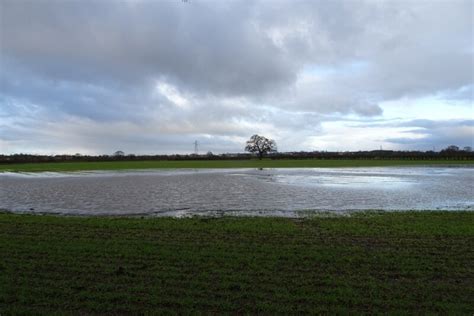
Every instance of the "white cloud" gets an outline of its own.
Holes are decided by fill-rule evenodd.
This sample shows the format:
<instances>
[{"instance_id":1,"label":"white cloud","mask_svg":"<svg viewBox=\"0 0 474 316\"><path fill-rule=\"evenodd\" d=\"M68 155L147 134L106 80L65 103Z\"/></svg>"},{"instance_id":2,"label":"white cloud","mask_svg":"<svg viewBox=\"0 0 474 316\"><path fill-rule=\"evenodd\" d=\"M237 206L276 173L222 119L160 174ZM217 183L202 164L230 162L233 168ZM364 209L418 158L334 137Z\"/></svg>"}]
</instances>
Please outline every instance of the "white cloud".
<instances>
[{"instance_id":1,"label":"white cloud","mask_svg":"<svg viewBox=\"0 0 474 316\"><path fill-rule=\"evenodd\" d=\"M157 82L156 87L157 91L162 95L164 96L175 105L181 108L185 109L189 108L190 104L188 100L188 99L181 94L179 92L175 87L165 82Z\"/></svg>"}]
</instances>

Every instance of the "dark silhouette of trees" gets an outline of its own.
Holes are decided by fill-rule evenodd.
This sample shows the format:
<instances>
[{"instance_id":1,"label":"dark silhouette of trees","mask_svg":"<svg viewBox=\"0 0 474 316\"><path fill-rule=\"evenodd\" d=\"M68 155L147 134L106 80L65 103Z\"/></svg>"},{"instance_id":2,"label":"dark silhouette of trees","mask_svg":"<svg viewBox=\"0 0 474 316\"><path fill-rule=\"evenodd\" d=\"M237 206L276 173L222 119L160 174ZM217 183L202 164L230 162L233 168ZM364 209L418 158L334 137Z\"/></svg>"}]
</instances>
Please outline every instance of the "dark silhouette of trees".
<instances>
[{"instance_id":1,"label":"dark silhouette of trees","mask_svg":"<svg viewBox=\"0 0 474 316\"><path fill-rule=\"evenodd\" d=\"M254 134L246 144L245 150L251 153L255 153L257 154L259 159L262 159L263 156L268 153L273 153L277 151L277 149L276 142L263 136L258 136L260 135Z\"/></svg>"},{"instance_id":2,"label":"dark silhouette of trees","mask_svg":"<svg viewBox=\"0 0 474 316\"><path fill-rule=\"evenodd\" d=\"M426 161L435 160L474 160L474 153L471 146L460 147L453 145L445 148L438 152L432 151L404 151L382 150L342 152L318 151L282 152L276 152L276 144L272 142L274 146L271 151L270 159L316 159L323 160L327 159L336 160L340 159L363 160L422 160ZM196 155L192 154L184 155L180 154L160 155L138 155L130 154L121 156L112 154L110 155L65 155L44 155L20 154L5 155L0 153L0 164L31 163L71 162L106 161L132 161L155 160L173 161L190 160L247 160L252 158L254 153L258 153L258 150L250 153L227 153L208 155Z\"/></svg>"},{"instance_id":3,"label":"dark silhouette of trees","mask_svg":"<svg viewBox=\"0 0 474 316\"><path fill-rule=\"evenodd\" d=\"M444 150L449 151L456 152L460 150L458 146L454 145L451 145L449 146Z\"/></svg>"}]
</instances>

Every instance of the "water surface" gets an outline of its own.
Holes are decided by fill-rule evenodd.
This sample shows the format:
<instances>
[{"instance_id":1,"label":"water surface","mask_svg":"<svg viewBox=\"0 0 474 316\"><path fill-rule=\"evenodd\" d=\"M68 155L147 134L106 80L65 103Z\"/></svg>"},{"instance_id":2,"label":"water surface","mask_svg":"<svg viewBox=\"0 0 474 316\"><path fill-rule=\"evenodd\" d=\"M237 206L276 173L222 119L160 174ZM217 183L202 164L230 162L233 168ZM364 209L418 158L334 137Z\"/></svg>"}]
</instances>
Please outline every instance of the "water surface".
<instances>
[{"instance_id":1,"label":"water surface","mask_svg":"<svg viewBox=\"0 0 474 316\"><path fill-rule=\"evenodd\" d=\"M196 169L101 172L84 172L62 173L51 172L31 173L0 173L0 208L18 212L31 212L88 215L137 215L142 214L176 216L184 216L196 214L206 214L301 216L316 211L352 211L372 209L383 210L474 210L474 167L373 167L368 168L333 168L281 169Z\"/></svg>"}]
</instances>

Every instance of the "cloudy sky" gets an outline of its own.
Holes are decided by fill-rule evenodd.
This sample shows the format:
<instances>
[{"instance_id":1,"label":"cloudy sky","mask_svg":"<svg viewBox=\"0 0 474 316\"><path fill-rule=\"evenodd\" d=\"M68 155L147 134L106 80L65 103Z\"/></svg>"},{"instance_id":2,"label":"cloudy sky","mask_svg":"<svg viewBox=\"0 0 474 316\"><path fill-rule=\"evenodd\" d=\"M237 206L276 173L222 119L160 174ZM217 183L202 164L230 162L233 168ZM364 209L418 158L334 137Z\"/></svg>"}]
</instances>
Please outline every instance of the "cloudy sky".
<instances>
[{"instance_id":1,"label":"cloudy sky","mask_svg":"<svg viewBox=\"0 0 474 316\"><path fill-rule=\"evenodd\" d=\"M281 0L250 1L158 0L149 1L133 0L0 0L0 153L55 153L110 154L119 149L129 153L193 153L194 141L198 139L200 152L242 152L246 141L252 134L262 134L276 141L280 151L345 150L404 149L438 150L451 144L473 146L474 130L473 83L474 71L473 2L452 0L375 1Z\"/></svg>"}]
</instances>

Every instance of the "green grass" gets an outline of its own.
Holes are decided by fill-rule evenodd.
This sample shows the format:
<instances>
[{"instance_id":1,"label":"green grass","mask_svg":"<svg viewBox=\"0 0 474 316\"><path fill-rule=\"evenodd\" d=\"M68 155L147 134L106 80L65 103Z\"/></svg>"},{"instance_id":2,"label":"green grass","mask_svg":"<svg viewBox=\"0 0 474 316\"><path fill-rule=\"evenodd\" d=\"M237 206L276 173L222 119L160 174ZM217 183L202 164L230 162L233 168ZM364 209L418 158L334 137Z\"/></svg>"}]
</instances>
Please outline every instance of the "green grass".
<instances>
[{"instance_id":1,"label":"green grass","mask_svg":"<svg viewBox=\"0 0 474 316\"><path fill-rule=\"evenodd\" d=\"M122 161L100 162L69 162L47 163L7 164L0 164L0 171L30 172L43 171L70 171L93 170L113 170L136 169L173 168L293 168L316 167L365 167L388 166L405 166L428 165L474 164L474 161L438 160L439 161L431 160L427 161L419 160L329 160L307 159L293 159L273 160L267 159L261 160L209 160L195 161L191 160L183 161Z\"/></svg>"},{"instance_id":2,"label":"green grass","mask_svg":"<svg viewBox=\"0 0 474 316\"><path fill-rule=\"evenodd\" d=\"M253 314L339 313L442 314L472 315L474 311L474 212L408 212L404 213L364 213L349 217L316 218L300 220L276 218L225 218L205 219L74 217L19 215L0 213L0 315L19 314L106 314L191 313L218 314L224 313Z\"/></svg>"}]
</instances>

